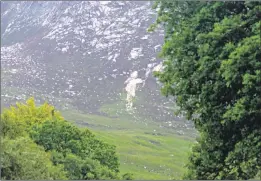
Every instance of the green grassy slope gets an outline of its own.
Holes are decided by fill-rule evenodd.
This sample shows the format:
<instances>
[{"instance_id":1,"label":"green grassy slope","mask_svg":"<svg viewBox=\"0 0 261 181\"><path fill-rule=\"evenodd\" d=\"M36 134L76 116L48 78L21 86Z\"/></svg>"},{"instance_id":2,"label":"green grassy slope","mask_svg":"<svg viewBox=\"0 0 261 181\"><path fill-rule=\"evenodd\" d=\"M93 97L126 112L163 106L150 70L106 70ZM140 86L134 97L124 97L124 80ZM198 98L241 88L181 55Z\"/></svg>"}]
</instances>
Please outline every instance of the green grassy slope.
<instances>
[{"instance_id":1,"label":"green grassy slope","mask_svg":"<svg viewBox=\"0 0 261 181\"><path fill-rule=\"evenodd\" d=\"M184 165L187 161L189 151L194 139L192 138L176 135L168 129L159 127L158 123L154 122L146 122L138 121L134 122L131 118L126 116L122 117L112 118L98 115L84 114L74 111L64 111L62 113L67 120L74 120L76 124L82 127L87 127L95 133L100 138L109 143L116 145L120 160L120 169L122 173L130 172L134 174L136 179L141 179L145 180L152 179L181 179L181 176L185 173Z\"/></svg>"}]
</instances>

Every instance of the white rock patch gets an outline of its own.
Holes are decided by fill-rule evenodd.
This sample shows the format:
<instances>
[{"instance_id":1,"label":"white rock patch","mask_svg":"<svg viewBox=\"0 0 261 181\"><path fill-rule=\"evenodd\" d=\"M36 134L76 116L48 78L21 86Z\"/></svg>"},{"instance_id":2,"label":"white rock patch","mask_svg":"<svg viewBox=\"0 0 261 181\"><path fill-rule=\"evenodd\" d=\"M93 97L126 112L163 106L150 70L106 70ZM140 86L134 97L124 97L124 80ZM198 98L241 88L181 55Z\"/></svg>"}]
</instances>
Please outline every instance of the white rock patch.
<instances>
[{"instance_id":1,"label":"white rock patch","mask_svg":"<svg viewBox=\"0 0 261 181\"><path fill-rule=\"evenodd\" d=\"M133 48L130 53L129 61L131 59L136 59L141 56L143 56L142 52L142 48Z\"/></svg>"},{"instance_id":2,"label":"white rock patch","mask_svg":"<svg viewBox=\"0 0 261 181\"><path fill-rule=\"evenodd\" d=\"M163 68L163 63L162 62L153 68L153 72L158 72L162 71L164 67Z\"/></svg>"},{"instance_id":3,"label":"white rock patch","mask_svg":"<svg viewBox=\"0 0 261 181\"><path fill-rule=\"evenodd\" d=\"M124 84L127 84L125 88L126 92L127 92L127 96L126 100L127 102L126 107L127 111L128 111L132 110L133 106L133 99L135 96L137 84L143 83L144 81L142 79L138 78L138 73L137 71L133 71L135 72L131 73L130 77L126 80Z\"/></svg>"}]
</instances>

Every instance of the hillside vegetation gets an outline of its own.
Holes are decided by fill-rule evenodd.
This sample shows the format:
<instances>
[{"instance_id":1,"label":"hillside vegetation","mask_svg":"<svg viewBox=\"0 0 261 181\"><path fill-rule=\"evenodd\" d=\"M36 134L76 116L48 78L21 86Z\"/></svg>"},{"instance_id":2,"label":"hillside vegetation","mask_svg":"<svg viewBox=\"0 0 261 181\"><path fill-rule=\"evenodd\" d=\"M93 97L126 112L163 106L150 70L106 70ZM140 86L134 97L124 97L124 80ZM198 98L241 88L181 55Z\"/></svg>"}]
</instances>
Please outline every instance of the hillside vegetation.
<instances>
[{"instance_id":1,"label":"hillside vegetation","mask_svg":"<svg viewBox=\"0 0 261 181\"><path fill-rule=\"evenodd\" d=\"M100 102L91 113L85 113L69 107L64 111L59 112L55 107L47 103L36 105L34 98L29 98L25 104L21 102L4 110L1 115L1 150L0 154L1 172L1 180L39 180L108 180L159 179L222 180L237 180L260 179L261 173L261 47L261 2L244 1L232 2L225 2L165 1L155 1L154 7L157 11L157 21L147 30L154 31L160 26L165 29L165 40L160 56L164 60L162 69L154 73L161 87L162 94L168 98L174 99L176 103L173 107L163 104L182 118L173 116L173 122L166 122L163 115L153 119L162 109L141 109L137 112L128 113L125 109L125 102ZM134 104L140 106L147 92L141 92L139 98L135 99ZM103 97L107 97L111 92L104 88L99 90ZM197 132L186 124L187 119L193 123ZM151 93L148 104L157 104ZM84 108L93 106L92 102L84 102ZM89 101L94 97L90 94L86 94ZM152 112L151 114L142 114L144 110ZM106 85L100 82L100 86ZM66 103L61 101L61 105Z\"/></svg>"},{"instance_id":2,"label":"hillside vegetation","mask_svg":"<svg viewBox=\"0 0 261 181\"><path fill-rule=\"evenodd\" d=\"M150 28L154 28L159 24L163 24L166 30L165 42L161 54L166 61L164 71L155 74L163 84L162 93L167 96L174 96L181 111L186 112L188 119L192 120L200 134L198 141L194 146L187 166L188 172L184 178L189 179L209 180L218 179L230 179L244 180L254 178L261 169L261 79L261 11L261 2L228 2L158 1L154 7L159 9L157 22Z\"/></svg>"},{"instance_id":3,"label":"hillside vegetation","mask_svg":"<svg viewBox=\"0 0 261 181\"><path fill-rule=\"evenodd\" d=\"M33 98L29 98L26 103L17 103L16 105L4 110L1 116L1 133L2 147L1 151L2 169L1 167L2 178L10 180L19 179L125 179L180 179L185 172L184 165L187 159L190 145L192 142L192 138L179 136L174 134L170 131L159 128L156 123L151 122L150 126L146 126L139 123L133 125L130 120L124 119L119 120L111 118L94 115L88 115L73 111L69 111L63 112L64 117L74 121L67 122L63 117L55 108L47 103L37 106ZM111 125L111 129L106 127L106 125Z\"/></svg>"},{"instance_id":4,"label":"hillside vegetation","mask_svg":"<svg viewBox=\"0 0 261 181\"><path fill-rule=\"evenodd\" d=\"M26 104L18 103L15 107L13 106L5 110L1 115L1 164L1 177L8 180L29 179L37 180L40 179L68 179L72 180L76 179L80 180L91 179L131 179L132 175L127 173L122 176L119 173L119 161L115 146L106 143L95 137L95 135L87 129L80 129L69 122L63 119L59 112L55 111L54 107L46 103L38 107L36 106L33 98L30 98Z\"/></svg>"}]
</instances>

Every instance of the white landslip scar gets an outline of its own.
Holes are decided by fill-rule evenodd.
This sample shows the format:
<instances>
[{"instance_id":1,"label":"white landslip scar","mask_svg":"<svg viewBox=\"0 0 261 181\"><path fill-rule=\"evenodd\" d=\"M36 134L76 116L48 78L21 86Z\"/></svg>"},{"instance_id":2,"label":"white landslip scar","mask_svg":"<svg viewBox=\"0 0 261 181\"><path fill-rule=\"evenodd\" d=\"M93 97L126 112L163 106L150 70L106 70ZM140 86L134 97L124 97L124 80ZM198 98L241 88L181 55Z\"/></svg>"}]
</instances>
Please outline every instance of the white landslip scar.
<instances>
[{"instance_id":1,"label":"white landslip scar","mask_svg":"<svg viewBox=\"0 0 261 181\"><path fill-rule=\"evenodd\" d=\"M145 82L148 76L148 75L151 71L149 69L152 68L153 68L153 72L156 71L162 71L163 67L163 64L161 63L154 67L153 66L153 64L149 64L148 67L148 68L146 71L145 81L140 78L138 78L138 71L136 71L132 72L130 76L124 83L125 84L127 84L125 88L126 92L127 92L127 96L126 101L127 101L126 108L127 111L131 111L133 108L133 100L135 96L137 84L139 84L143 83L143 87L145 84Z\"/></svg>"},{"instance_id":2,"label":"white landslip scar","mask_svg":"<svg viewBox=\"0 0 261 181\"><path fill-rule=\"evenodd\" d=\"M133 71L135 72L131 73L130 77L126 80L124 84L127 84L125 88L126 92L127 92L127 96L126 100L127 102L126 107L127 111L131 111L133 106L133 99L135 96L136 88L137 84L145 82L142 79L138 78L138 73L137 71Z\"/></svg>"}]
</instances>

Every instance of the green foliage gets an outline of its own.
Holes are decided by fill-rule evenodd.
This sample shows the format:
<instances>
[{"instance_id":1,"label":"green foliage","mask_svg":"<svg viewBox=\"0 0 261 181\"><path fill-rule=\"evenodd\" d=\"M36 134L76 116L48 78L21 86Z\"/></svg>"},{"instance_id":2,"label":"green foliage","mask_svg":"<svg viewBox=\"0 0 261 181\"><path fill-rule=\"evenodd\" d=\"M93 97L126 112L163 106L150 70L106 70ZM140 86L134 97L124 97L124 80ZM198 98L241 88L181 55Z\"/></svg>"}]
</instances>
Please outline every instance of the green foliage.
<instances>
[{"instance_id":1,"label":"green foliage","mask_svg":"<svg viewBox=\"0 0 261 181\"><path fill-rule=\"evenodd\" d=\"M133 174L129 173L124 173L126 174L123 174L122 178L123 176L123 180L134 180L134 178Z\"/></svg>"},{"instance_id":2,"label":"green foliage","mask_svg":"<svg viewBox=\"0 0 261 181\"><path fill-rule=\"evenodd\" d=\"M65 173L62 166L58 165L54 166L50 159L50 155L44 151L44 149L35 144L32 140L27 137L20 137L12 141L8 138L3 138L1 145L1 173L2 179L11 180L25 180L29 179L36 180L45 179L52 180L57 179L62 180L66 179Z\"/></svg>"},{"instance_id":3,"label":"green foliage","mask_svg":"<svg viewBox=\"0 0 261 181\"><path fill-rule=\"evenodd\" d=\"M105 143L97 138L87 129L82 130L65 121L59 113L54 111L54 107L45 103L37 108L32 97L27 102L27 104L17 103L15 107L11 107L5 110L1 116L1 126L3 133L0 138L4 141L1 144L1 170L2 178L10 180L19 179L31 179L35 180L40 179L47 179L49 180L58 179L62 180L67 179L87 180L92 179L121 179L118 174L119 170L119 161L117 156L115 146Z\"/></svg>"},{"instance_id":4,"label":"green foliage","mask_svg":"<svg viewBox=\"0 0 261 181\"><path fill-rule=\"evenodd\" d=\"M261 78L260 19L257 15L261 10L261 2L208 2L158 1L154 7L159 8L157 20L152 29L162 23L166 31L165 43L160 56L166 59L164 71L155 74L163 84L162 93L167 96L171 95L175 97L180 110L186 112L187 117L193 121L201 136L194 148L188 166L188 172L185 178L190 179L253 179L261 168L260 144L261 140L261 129L260 125L261 115Z\"/></svg>"},{"instance_id":5,"label":"green foliage","mask_svg":"<svg viewBox=\"0 0 261 181\"><path fill-rule=\"evenodd\" d=\"M16 138L14 137L26 135L28 130L29 130L31 125L38 124L51 119L63 120L63 118L58 111L54 111L54 107L46 103L38 107L35 104L34 98L29 98L26 102L26 104L20 103L16 103L16 107L12 105L9 109L5 109L1 115L1 132L3 136L7 136L11 138Z\"/></svg>"},{"instance_id":6,"label":"green foliage","mask_svg":"<svg viewBox=\"0 0 261 181\"><path fill-rule=\"evenodd\" d=\"M18 103L17 102L16 107L12 106L4 111L1 115L1 151L1 175L3 179L13 180L24 179L24 180L31 179L35 180L38 179L66 179L66 174L63 170L63 165L58 165L54 166L51 160L50 154L44 151L44 149L33 142L29 137L28 132L31 128L32 125L41 123L50 118L63 119L58 112L51 113L54 108L46 103L38 107L36 106L33 97L27 100L26 104Z\"/></svg>"},{"instance_id":7,"label":"green foliage","mask_svg":"<svg viewBox=\"0 0 261 181\"><path fill-rule=\"evenodd\" d=\"M65 168L68 172L68 177L71 179L93 180L102 180L115 179L119 179L118 174L107 167L102 165L101 165L99 161L88 158L83 159L73 154L69 154L65 157L64 164Z\"/></svg>"},{"instance_id":8,"label":"green foliage","mask_svg":"<svg viewBox=\"0 0 261 181\"><path fill-rule=\"evenodd\" d=\"M30 134L32 139L38 144L44 147L47 151L54 150L61 153L65 156L69 153L75 154L83 159L88 158L94 159L99 161L102 165L106 166L115 171L118 172L119 164L118 158L116 154L115 146L110 145L103 142L99 140L87 129L81 130L75 126L68 122L64 121L50 120L52 121L45 121L43 124L34 126Z\"/></svg>"}]
</instances>

